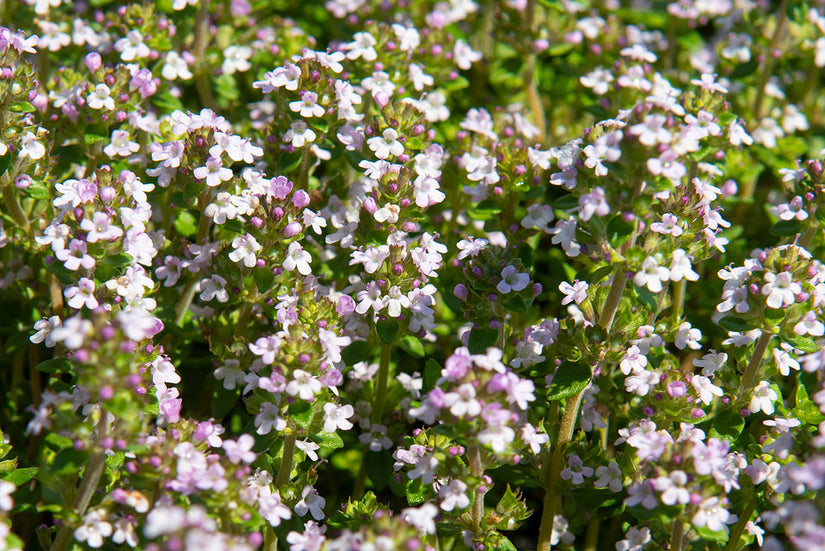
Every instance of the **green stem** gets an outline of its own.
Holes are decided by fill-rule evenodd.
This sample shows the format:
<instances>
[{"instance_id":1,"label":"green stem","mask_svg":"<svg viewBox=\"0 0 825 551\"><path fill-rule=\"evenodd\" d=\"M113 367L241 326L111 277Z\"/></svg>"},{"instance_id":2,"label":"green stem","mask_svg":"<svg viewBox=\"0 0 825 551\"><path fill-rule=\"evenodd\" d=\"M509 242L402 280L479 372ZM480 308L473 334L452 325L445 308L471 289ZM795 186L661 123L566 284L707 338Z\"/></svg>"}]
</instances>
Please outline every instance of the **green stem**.
<instances>
[{"instance_id":1,"label":"green stem","mask_svg":"<svg viewBox=\"0 0 825 551\"><path fill-rule=\"evenodd\" d=\"M798 239L796 244L800 247L807 249L811 244L814 238L820 230L818 223L816 221L812 221L805 229L800 235Z\"/></svg>"},{"instance_id":2,"label":"green stem","mask_svg":"<svg viewBox=\"0 0 825 551\"><path fill-rule=\"evenodd\" d=\"M676 518L673 525L670 543L670 551L682 551L684 536L684 525L682 521Z\"/></svg>"},{"instance_id":3,"label":"green stem","mask_svg":"<svg viewBox=\"0 0 825 551\"><path fill-rule=\"evenodd\" d=\"M774 53L782 36L787 20L787 0L782 0L779 9L779 18L769 45L769 50L764 60L757 84L757 93L753 109L754 121L757 125L762 116L766 85L773 72L773 68L776 60Z\"/></svg>"},{"instance_id":4,"label":"green stem","mask_svg":"<svg viewBox=\"0 0 825 551\"><path fill-rule=\"evenodd\" d=\"M357 475L353 490L353 499L357 501L361 499L364 495L365 491L366 479L366 467L364 459L362 458L359 469L358 475Z\"/></svg>"},{"instance_id":5,"label":"green stem","mask_svg":"<svg viewBox=\"0 0 825 551\"><path fill-rule=\"evenodd\" d=\"M481 451L480 446L476 443L468 446L468 453L470 470L474 476L480 479L479 484L484 487L483 477L484 469L481 458ZM481 491L480 489L476 489L471 513L473 525L477 534L481 533L481 526L484 516L484 497L485 491Z\"/></svg>"},{"instance_id":6,"label":"green stem","mask_svg":"<svg viewBox=\"0 0 825 551\"><path fill-rule=\"evenodd\" d=\"M627 273L621 269L616 272L603 309L599 321L599 325L607 331L609 331L614 320L616 312L620 303L628 278Z\"/></svg>"},{"instance_id":7,"label":"green stem","mask_svg":"<svg viewBox=\"0 0 825 551\"><path fill-rule=\"evenodd\" d=\"M585 389L567 399L565 410L560 423L559 434L551 455L550 464L547 470L546 490L540 527L538 550L543 551L549 551L551 547L551 541L556 510L560 504L560 497L558 493L558 489L564 458L564 450L571 440L574 430L579 408Z\"/></svg>"},{"instance_id":8,"label":"green stem","mask_svg":"<svg viewBox=\"0 0 825 551\"><path fill-rule=\"evenodd\" d=\"M197 282L194 278L190 278L190 280L185 287L175 308L176 316L175 325L181 326L184 318L189 309L197 289Z\"/></svg>"},{"instance_id":9,"label":"green stem","mask_svg":"<svg viewBox=\"0 0 825 551\"><path fill-rule=\"evenodd\" d=\"M278 539L272 526L267 525L264 535L264 551L277 551L277 545Z\"/></svg>"},{"instance_id":10,"label":"green stem","mask_svg":"<svg viewBox=\"0 0 825 551\"><path fill-rule=\"evenodd\" d=\"M764 355L771 340L774 334L764 328L757 343L742 379L741 385L738 391L736 402L740 402L745 396L749 392L753 389L753 385Z\"/></svg>"},{"instance_id":11,"label":"green stem","mask_svg":"<svg viewBox=\"0 0 825 551\"><path fill-rule=\"evenodd\" d=\"M683 279L673 285L672 310L673 319L678 320L681 316L684 306L686 287L687 280Z\"/></svg>"},{"instance_id":12,"label":"green stem","mask_svg":"<svg viewBox=\"0 0 825 551\"><path fill-rule=\"evenodd\" d=\"M215 99L212 93L211 86L209 79L209 70L206 58L206 51L209 40L210 29L209 4L209 0L202 0L200 8L196 17L195 34L193 49L193 54L195 58L195 83L198 95L201 101L204 106L215 111L217 106Z\"/></svg>"},{"instance_id":13,"label":"green stem","mask_svg":"<svg viewBox=\"0 0 825 551\"><path fill-rule=\"evenodd\" d=\"M4 184L2 187L2 193L4 201L9 213L21 228L28 233L30 224L28 219L23 211L13 187L11 184Z\"/></svg>"},{"instance_id":14,"label":"green stem","mask_svg":"<svg viewBox=\"0 0 825 551\"><path fill-rule=\"evenodd\" d=\"M730 536L725 551L736 551L745 528L756 506L756 501L755 497L752 497L745 507L737 522L731 531Z\"/></svg>"},{"instance_id":15,"label":"green stem","mask_svg":"<svg viewBox=\"0 0 825 551\"><path fill-rule=\"evenodd\" d=\"M536 125L539 130L541 143L544 144L546 140L546 119L544 109L538 89L535 74L536 54L532 49L531 43L531 49L525 60L525 66L523 74L524 89L528 104ZM525 12L525 23L531 39L535 32L535 18L536 0L528 0Z\"/></svg>"},{"instance_id":16,"label":"green stem","mask_svg":"<svg viewBox=\"0 0 825 551\"><path fill-rule=\"evenodd\" d=\"M82 519L98 486L104 470L105 462L105 454L103 449L96 449L92 454L86 467L78 494L73 507L75 513ZM73 533L73 528L67 523L61 527L49 551L65 551L71 540ZM98 424L98 442L102 441L106 432L106 412L101 409Z\"/></svg>"},{"instance_id":17,"label":"green stem","mask_svg":"<svg viewBox=\"0 0 825 551\"><path fill-rule=\"evenodd\" d=\"M598 538L600 523L598 516L594 515L589 521L585 538L585 542L584 551L596 551L598 544Z\"/></svg>"},{"instance_id":18,"label":"green stem","mask_svg":"<svg viewBox=\"0 0 825 551\"><path fill-rule=\"evenodd\" d=\"M388 344L382 344L381 349L380 361L374 396L374 404L371 418L373 423L384 422L384 412L386 399L391 351L392 347Z\"/></svg>"},{"instance_id":19,"label":"green stem","mask_svg":"<svg viewBox=\"0 0 825 551\"><path fill-rule=\"evenodd\" d=\"M285 438L281 462L276 481L276 489L280 490L282 488L289 482L292 469L296 442L297 438L297 433L294 429L289 431Z\"/></svg>"}]
</instances>

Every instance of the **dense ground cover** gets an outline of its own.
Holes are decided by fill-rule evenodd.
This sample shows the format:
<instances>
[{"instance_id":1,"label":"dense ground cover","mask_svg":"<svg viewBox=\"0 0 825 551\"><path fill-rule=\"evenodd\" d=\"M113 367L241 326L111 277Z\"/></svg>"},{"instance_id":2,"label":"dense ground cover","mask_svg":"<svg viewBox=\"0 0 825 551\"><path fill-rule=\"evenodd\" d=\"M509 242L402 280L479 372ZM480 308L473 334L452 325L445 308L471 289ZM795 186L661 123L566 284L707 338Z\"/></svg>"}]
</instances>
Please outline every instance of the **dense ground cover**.
<instances>
[{"instance_id":1,"label":"dense ground cover","mask_svg":"<svg viewBox=\"0 0 825 551\"><path fill-rule=\"evenodd\" d=\"M123 5L107 0L0 2L0 309L0 364L0 549L337 550L551 549L825 549L825 277L823 229L825 10L819 2L548 0L329 0L325 2L160 0Z\"/></svg>"}]
</instances>

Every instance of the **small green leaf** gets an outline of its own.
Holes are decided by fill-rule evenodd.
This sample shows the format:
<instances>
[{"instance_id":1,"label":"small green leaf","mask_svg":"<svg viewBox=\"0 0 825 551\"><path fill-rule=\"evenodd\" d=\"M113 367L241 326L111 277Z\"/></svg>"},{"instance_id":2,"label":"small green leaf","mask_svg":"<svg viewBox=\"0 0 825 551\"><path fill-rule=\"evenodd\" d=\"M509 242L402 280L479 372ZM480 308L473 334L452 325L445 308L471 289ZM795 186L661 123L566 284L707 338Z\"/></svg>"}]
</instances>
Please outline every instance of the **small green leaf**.
<instances>
[{"instance_id":1,"label":"small green leaf","mask_svg":"<svg viewBox=\"0 0 825 551\"><path fill-rule=\"evenodd\" d=\"M306 429L309 425L312 419L313 413L313 407L310 403L300 400L289 406L288 411L290 417L302 428Z\"/></svg>"},{"instance_id":2,"label":"small green leaf","mask_svg":"<svg viewBox=\"0 0 825 551\"><path fill-rule=\"evenodd\" d=\"M376 330L381 341L386 344L390 344L393 343L399 330L399 322L393 318L388 318L387 320L376 322Z\"/></svg>"},{"instance_id":3,"label":"small green leaf","mask_svg":"<svg viewBox=\"0 0 825 551\"><path fill-rule=\"evenodd\" d=\"M787 311L782 309L765 308L764 313L765 319L772 325L779 325L782 321L786 317Z\"/></svg>"},{"instance_id":4,"label":"small green leaf","mask_svg":"<svg viewBox=\"0 0 825 551\"><path fill-rule=\"evenodd\" d=\"M178 233L179 233L185 237L192 238L197 234L198 224L198 220L192 213L187 210L181 210L176 217L173 225Z\"/></svg>"},{"instance_id":5,"label":"small green leaf","mask_svg":"<svg viewBox=\"0 0 825 551\"><path fill-rule=\"evenodd\" d=\"M72 362L66 358L56 358L48 360L42 362L37 365L37 370L47 373L71 373L73 368Z\"/></svg>"},{"instance_id":6,"label":"small green leaf","mask_svg":"<svg viewBox=\"0 0 825 551\"><path fill-rule=\"evenodd\" d=\"M253 277L258 290L260 293L264 293L270 289L274 283L275 277L271 270L267 268L262 268L256 267L253 271Z\"/></svg>"},{"instance_id":7,"label":"small green leaf","mask_svg":"<svg viewBox=\"0 0 825 551\"><path fill-rule=\"evenodd\" d=\"M401 348L411 356L419 358L424 357L425 351L423 344L418 338L413 335L406 335L400 339L399 343Z\"/></svg>"},{"instance_id":8,"label":"small green leaf","mask_svg":"<svg viewBox=\"0 0 825 551\"><path fill-rule=\"evenodd\" d=\"M18 113L27 113L35 111L35 107L28 101L24 101L13 104L10 108L10 111Z\"/></svg>"},{"instance_id":9,"label":"small green leaf","mask_svg":"<svg viewBox=\"0 0 825 551\"><path fill-rule=\"evenodd\" d=\"M529 311L530 305L522 296L518 295L514 295L502 301L502 305L509 310L513 312L521 313L525 313Z\"/></svg>"},{"instance_id":10,"label":"small green leaf","mask_svg":"<svg viewBox=\"0 0 825 551\"><path fill-rule=\"evenodd\" d=\"M342 351L342 359L346 365L352 365L368 359L371 355L374 349L375 348L366 341L355 341Z\"/></svg>"},{"instance_id":11,"label":"small green leaf","mask_svg":"<svg viewBox=\"0 0 825 551\"><path fill-rule=\"evenodd\" d=\"M801 232L803 226L801 222L795 219L793 220L782 220L771 226L770 231L771 235L784 236L792 236Z\"/></svg>"},{"instance_id":12,"label":"small green leaf","mask_svg":"<svg viewBox=\"0 0 825 551\"><path fill-rule=\"evenodd\" d=\"M211 402L211 415L216 419L222 419L232 410L236 403L238 398L238 392L236 389L230 390L225 389L220 381L218 382L215 389L213 390Z\"/></svg>"},{"instance_id":13,"label":"small green leaf","mask_svg":"<svg viewBox=\"0 0 825 551\"><path fill-rule=\"evenodd\" d=\"M553 207L557 209L564 210L569 210L578 207L578 199L572 194L567 194L553 201Z\"/></svg>"},{"instance_id":14,"label":"small green leaf","mask_svg":"<svg viewBox=\"0 0 825 551\"><path fill-rule=\"evenodd\" d=\"M221 227L226 230L236 233L241 234L245 233L243 222L240 220L236 219L234 220L227 220Z\"/></svg>"},{"instance_id":15,"label":"small green leaf","mask_svg":"<svg viewBox=\"0 0 825 551\"><path fill-rule=\"evenodd\" d=\"M548 388L547 395L547 400L558 400L565 399L578 393L587 387L591 379L592 374L590 368L585 364L570 362L563 362L558 368Z\"/></svg>"},{"instance_id":16,"label":"small green leaf","mask_svg":"<svg viewBox=\"0 0 825 551\"><path fill-rule=\"evenodd\" d=\"M118 254L108 255L101 259L100 263L107 266L116 267L121 267L125 266L129 264L133 261L133 257L128 253L123 252Z\"/></svg>"},{"instance_id":17,"label":"small green leaf","mask_svg":"<svg viewBox=\"0 0 825 551\"><path fill-rule=\"evenodd\" d=\"M389 450L382 450L378 452L368 451L363 458L368 476L376 490L380 492L386 487L393 472L393 459Z\"/></svg>"},{"instance_id":18,"label":"small green leaf","mask_svg":"<svg viewBox=\"0 0 825 551\"><path fill-rule=\"evenodd\" d=\"M736 440L740 435L745 425L745 419L738 411L731 409L727 409L717 413L712 420L712 427L711 434L716 434L724 437L732 441Z\"/></svg>"},{"instance_id":19,"label":"small green leaf","mask_svg":"<svg viewBox=\"0 0 825 551\"><path fill-rule=\"evenodd\" d=\"M340 436L336 433L328 433L324 432L313 437L313 441L321 447L319 448L330 450L344 448L344 443Z\"/></svg>"},{"instance_id":20,"label":"small green leaf","mask_svg":"<svg viewBox=\"0 0 825 551\"><path fill-rule=\"evenodd\" d=\"M701 538L710 542L724 543L728 541L729 537L729 533L725 530L717 531L713 531L709 529L705 526L706 527L695 527L698 534Z\"/></svg>"},{"instance_id":21,"label":"small green leaf","mask_svg":"<svg viewBox=\"0 0 825 551\"><path fill-rule=\"evenodd\" d=\"M4 480L13 484L19 487L35 477L38 471L38 467L29 467L27 468L19 468L7 475Z\"/></svg>"},{"instance_id":22,"label":"small green leaf","mask_svg":"<svg viewBox=\"0 0 825 551\"><path fill-rule=\"evenodd\" d=\"M499 332L495 329L489 328L471 329L468 341L468 347L471 354L484 354L488 348L497 346Z\"/></svg>"},{"instance_id":23,"label":"small green leaf","mask_svg":"<svg viewBox=\"0 0 825 551\"><path fill-rule=\"evenodd\" d=\"M423 391L428 392L434 388L437 380L441 377L442 367L436 360L430 358L426 361L423 380Z\"/></svg>"},{"instance_id":24,"label":"small green leaf","mask_svg":"<svg viewBox=\"0 0 825 551\"><path fill-rule=\"evenodd\" d=\"M814 339L807 337L794 335L787 338L782 339L795 348L806 353L814 353L819 351L820 347Z\"/></svg>"},{"instance_id":25,"label":"small green leaf","mask_svg":"<svg viewBox=\"0 0 825 551\"><path fill-rule=\"evenodd\" d=\"M97 135L92 133L86 133L84 136L84 141L86 145L92 145L96 143L107 139L106 136Z\"/></svg>"},{"instance_id":26,"label":"small green leaf","mask_svg":"<svg viewBox=\"0 0 825 551\"><path fill-rule=\"evenodd\" d=\"M730 331L741 332L748 331L755 328L753 325L740 318L733 316L725 316L718 321L718 323L721 327Z\"/></svg>"},{"instance_id":27,"label":"small green leaf","mask_svg":"<svg viewBox=\"0 0 825 551\"><path fill-rule=\"evenodd\" d=\"M52 473L58 475L68 474L73 472L78 473L85 463L89 452L82 450L77 450L72 447L62 449L55 457L52 467Z\"/></svg>"},{"instance_id":28,"label":"small green leaf","mask_svg":"<svg viewBox=\"0 0 825 551\"><path fill-rule=\"evenodd\" d=\"M414 480L408 480L406 486L406 496L409 505L414 506L419 505L425 501L425 494L427 489L420 479L416 479Z\"/></svg>"}]
</instances>

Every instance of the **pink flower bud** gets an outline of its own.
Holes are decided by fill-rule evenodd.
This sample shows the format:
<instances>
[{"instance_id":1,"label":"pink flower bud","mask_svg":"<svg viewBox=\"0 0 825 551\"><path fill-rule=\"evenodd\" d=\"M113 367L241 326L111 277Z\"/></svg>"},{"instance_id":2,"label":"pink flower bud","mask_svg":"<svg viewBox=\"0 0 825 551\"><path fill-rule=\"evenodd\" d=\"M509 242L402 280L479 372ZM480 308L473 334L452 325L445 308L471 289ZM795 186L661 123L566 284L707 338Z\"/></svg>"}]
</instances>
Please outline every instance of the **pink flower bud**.
<instances>
[{"instance_id":1,"label":"pink flower bud","mask_svg":"<svg viewBox=\"0 0 825 551\"><path fill-rule=\"evenodd\" d=\"M292 200L292 204L297 208L300 209L305 207L309 205L311 200L309 194L303 190L299 190L294 193Z\"/></svg>"},{"instance_id":2,"label":"pink flower bud","mask_svg":"<svg viewBox=\"0 0 825 551\"><path fill-rule=\"evenodd\" d=\"M91 52L85 56L84 61L88 69L93 73L97 71L102 65L102 60L100 54L96 52Z\"/></svg>"},{"instance_id":3,"label":"pink flower bud","mask_svg":"<svg viewBox=\"0 0 825 551\"><path fill-rule=\"evenodd\" d=\"M379 108L383 109L385 107L389 104L390 99L386 92L379 90L373 96L374 101L375 101Z\"/></svg>"},{"instance_id":4,"label":"pink flower bud","mask_svg":"<svg viewBox=\"0 0 825 551\"><path fill-rule=\"evenodd\" d=\"M286 237L292 237L300 233L303 229L300 223L296 221L294 221L286 225L283 231L283 235Z\"/></svg>"}]
</instances>

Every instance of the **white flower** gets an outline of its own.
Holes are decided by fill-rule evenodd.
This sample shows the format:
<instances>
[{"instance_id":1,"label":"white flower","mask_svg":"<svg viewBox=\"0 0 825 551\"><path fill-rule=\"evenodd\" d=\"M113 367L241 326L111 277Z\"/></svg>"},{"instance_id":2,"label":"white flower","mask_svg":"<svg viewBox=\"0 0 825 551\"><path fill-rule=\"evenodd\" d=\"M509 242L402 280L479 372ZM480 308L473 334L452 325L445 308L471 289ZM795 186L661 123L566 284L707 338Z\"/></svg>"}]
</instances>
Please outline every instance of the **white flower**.
<instances>
[{"instance_id":1,"label":"white flower","mask_svg":"<svg viewBox=\"0 0 825 551\"><path fill-rule=\"evenodd\" d=\"M220 158L216 158L210 155L207 159L205 166L198 167L193 170L193 176L198 179L205 180L206 186L213 187L220 185L224 181L232 179L233 173L231 169L222 166L222 162Z\"/></svg>"},{"instance_id":2,"label":"white flower","mask_svg":"<svg viewBox=\"0 0 825 551\"><path fill-rule=\"evenodd\" d=\"M317 491L312 485L305 485L302 491L302 499L295 505L294 510L299 516L304 516L308 511L315 520L322 520L325 516L323 511L326 501Z\"/></svg>"},{"instance_id":3,"label":"white flower","mask_svg":"<svg viewBox=\"0 0 825 551\"><path fill-rule=\"evenodd\" d=\"M352 405L348 405L339 406L328 402L324 404L324 432L333 433L339 430L349 430L354 426L348 419L354 415L354 409Z\"/></svg>"},{"instance_id":4,"label":"white flower","mask_svg":"<svg viewBox=\"0 0 825 551\"><path fill-rule=\"evenodd\" d=\"M251 268L257 264L256 253L263 248L251 234L247 234L244 236L239 236L234 238L232 242L233 251L228 254L229 258L234 262L243 262L244 266Z\"/></svg>"},{"instance_id":5,"label":"white flower","mask_svg":"<svg viewBox=\"0 0 825 551\"><path fill-rule=\"evenodd\" d=\"M640 286L646 286L650 292L659 293L663 289L662 282L670 279L670 271L668 268L659 266L655 258L648 256L643 262L641 270L635 274L633 280L635 285Z\"/></svg>"},{"instance_id":6,"label":"white flower","mask_svg":"<svg viewBox=\"0 0 825 551\"><path fill-rule=\"evenodd\" d=\"M699 506L699 508L692 519L692 524L698 528L706 527L711 531L716 532L721 531L726 529L726 523L730 516L727 506L721 505L718 498L714 497L704 500Z\"/></svg>"},{"instance_id":7,"label":"white flower","mask_svg":"<svg viewBox=\"0 0 825 551\"><path fill-rule=\"evenodd\" d=\"M691 384L696 392L699 394L699 398L705 405L709 405L713 400L714 396L724 396L724 391L719 387L714 385L707 376L695 375L691 379Z\"/></svg>"},{"instance_id":8,"label":"white flower","mask_svg":"<svg viewBox=\"0 0 825 551\"><path fill-rule=\"evenodd\" d=\"M801 292L801 286L793 280L793 276L788 272L782 272L778 275L767 271L764 275L764 279L766 283L762 288L761 293L768 297L766 302L768 307L777 309L789 306L793 304L795 300L795 296Z\"/></svg>"},{"instance_id":9,"label":"white flower","mask_svg":"<svg viewBox=\"0 0 825 551\"><path fill-rule=\"evenodd\" d=\"M202 301L207 302L215 298L218 302L223 303L227 302L229 298L228 293L225 289L226 281L224 278L218 275L212 275L211 277L202 279L200 283L200 288L201 292L199 296Z\"/></svg>"},{"instance_id":10,"label":"white flower","mask_svg":"<svg viewBox=\"0 0 825 551\"><path fill-rule=\"evenodd\" d=\"M140 148L139 144L130 140L130 137L128 132L124 130L114 130L111 137L111 141L103 150L104 153L111 158L118 156L127 157L134 153L138 152Z\"/></svg>"},{"instance_id":11,"label":"white flower","mask_svg":"<svg viewBox=\"0 0 825 551\"><path fill-rule=\"evenodd\" d=\"M21 139L19 157L24 158L28 157L33 160L37 160L43 157L46 151L45 147L37 141L35 134L28 130Z\"/></svg>"},{"instance_id":12,"label":"white flower","mask_svg":"<svg viewBox=\"0 0 825 551\"><path fill-rule=\"evenodd\" d=\"M530 276L526 273L519 273L514 265L508 265L502 270L501 274L502 280L498 283L496 288L501 294L506 294L512 291L518 292L526 288L530 281Z\"/></svg>"},{"instance_id":13,"label":"white flower","mask_svg":"<svg viewBox=\"0 0 825 551\"><path fill-rule=\"evenodd\" d=\"M465 70L470 69L472 64L481 60L482 56L481 52L476 51L471 48L468 43L461 39L458 39L455 44L453 53L456 64L460 69Z\"/></svg>"},{"instance_id":14,"label":"white flower","mask_svg":"<svg viewBox=\"0 0 825 551\"><path fill-rule=\"evenodd\" d=\"M114 48L121 53L121 60L128 62L136 59L148 57L150 54L150 49L143 41L143 37L139 31L135 30L130 30L125 37L120 39L115 42Z\"/></svg>"},{"instance_id":15,"label":"white flower","mask_svg":"<svg viewBox=\"0 0 825 551\"><path fill-rule=\"evenodd\" d=\"M650 530L647 526L640 529L636 527L631 527L626 534L626 539L621 540L615 544L616 551L642 551L646 544L651 541Z\"/></svg>"},{"instance_id":16,"label":"white flower","mask_svg":"<svg viewBox=\"0 0 825 551\"><path fill-rule=\"evenodd\" d=\"M274 403L268 402L264 402L261 406L258 414L255 418L254 424L257 428L256 432L260 435L265 435L273 430L280 432L286 428L287 422L279 414L278 408Z\"/></svg>"},{"instance_id":17,"label":"white flower","mask_svg":"<svg viewBox=\"0 0 825 551\"><path fill-rule=\"evenodd\" d=\"M703 368L702 375L708 377L712 377L716 371L722 368L728 357L728 355L724 353L716 353L713 349L711 352L705 355L700 359L693 360L693 364L694 366Z\"/></svg>"},{"instance_id":18,"label":"white flower","mask_svg":"<svg viewBox=\"0 0 825 551\"><path fill-rule=\"evenodd\" d=\"M288 248L287 255L283 263L283 268L288 271L292 271L297 269L300 274L305 275L309 275L312 270L309 263L312 259L310 254L303 250L302 246L297 242L291 242Z\"/></svg>"},{"instance_id":19,"label":"white flower","mask_svg":"<svg viewBox=\"0 0 825 551\"><path fill-rule=\"evenodd\" d=\"M233 45L226 48L223 53L224 59L221 68L223 73L230 75L236 72L246 72L252 67L248 60L252 56L253 52L251 48L247 46L237 46Z\"/></svg>"},{"instance_id":20,"label":"white flower","mask_svg":"<svg viewBox=\"0 0 825 551\"><path fill-rule=\"evenodd\" d=\"M470 502L469 498L465 493L467 485L463 482L454 478L450 483L439 488L438 495L441 500L440 507L446 511L451 511L455 509L463 509L469 506Z\"/></svg>"},{"instance_id":21,"label":"white flower","mask_svg":"<svg viewBox=\"0 0 825 551\"><path fill-rule=\"evenodd\" d=\"M13 499L10 495L16 490L16 486L13 483L5 481L0 481L0 511L10 511L13 507Z\"/></svg>"},{"instance_id":22,"label":"white flower","mask_svg":"<svg viewBox=\"0 0 825 551\"><path fill-rule=\"evenodd\" d=\"M700 275L693 270L691 261L683 249L678 249L673 252L671 259L670 274L670 280L676 282L684 279L690 281L697 281Z\"/></svg>"},{"instance_id":23,"label":"white flower","mask_svg":"<svg viewBox=\"0 0 825 551\"><path fill-rule=\"evenodd\" d=\"M78 285L67 288L64 292L68 305L76 310L85 307L91 310L97 308L99 304L96 298L94 297L95 285L94 281L84 277L79 279Z\"/></svg>"},{"instance_id":24,"label":"white flower","mask_svg":"<svg viewBox=\"0 0 825 551\"><path fill-rule=\"evenodd\" d=\"M174 51L170 51L166 53L164 65L161 72L161 76L167 80L175 80L179 78L183 80L187 80L193 78L193 75L189 68L187 61L181 55Z\"/></svg>"},{"instance_id":25,"label":"white flower","mask_svg":"<svg viewBox=\"0 0 825 551\"><path fill-rule=\"evenodd\" d=\"M607 466L601 466L597 468L595 473L598 478L594 483L595 488L600 488L609 487L610 490L614 492L620 492L623 487L623 477L621 469L615 461L611 461Z\"/></svg>"},{"instance_id":26,"label":"white flower","mask_svg":"<svg viewBox=\"0 0 825 551\"><path fill-rule=\"evenodd\" d=\"M313 401L316 394L320 392L322 388L321 382L315 377L304 370L297 369L292 372L292 379L286 386L285 392L290 396L297 396L302 400L309 402Z\"/></svg>"},{"instance_id":27,"label":"white flower","mask_svg":"<svg viewBox=\"0 0 825 551\"><path fill-rule=\"evenodd\" d=\"M102 509L95 509L85 516L84 523L74 531L74 536L77 541L86 543L89 547L98 548L102 546L104 538L112 535L113 527L106 519L106 512Z\"/></svg>"},{"instance_id":28,"label":"white flower","mask_svg":"<svg viewBox=\"0 0 825 551\"><path fill-rule=\"evenodd\" d=\"M392 128L388 128L383 131L381 136L376 136L368 139L367 143L369 147L379 159L387 159L391 156L399 156L404 153L404 146L398 139L399 136L396 130Z\"/></svg>"},{"instance_id":29,"label":"white flower","mask_svg":"<svg viewBox=\"0 0 825 551\"><path fill-rule=\"evenodd\" d=\"M758 385L754 388L751 400L749 404L749 411L752 413L756 413L761 410L763 412L768 415L774 414L774 402L778 397L777 393L772 389L770 387L768 381L760 381Z\"/></svg>"},{"instance_id":30,"label":"white flower","mask_svg":"<svg viewBox=\"0 0 825 551\"><path fill-rule=\"evenodd\" d=\"M283 137L285 142L290 142L296 148L301 148L307 143L311 143L316 139L316 135L314 131L308 127L306 123L302 121L294 121Z\"/></svg>"},{"instance_id":31,"label":"white flower","mask_svg":"<svg viewBox=\"0 0 825 551\"><path fill-rule=\"evenodd\" d=\"M291 111L298 113L304 118L321 117L324 115L325 111L323 107L317 103L318 97L316 93L308 91L304 91L301 95L301 100L290 102L289 107Z\"/></svg>"}]
</instances>

